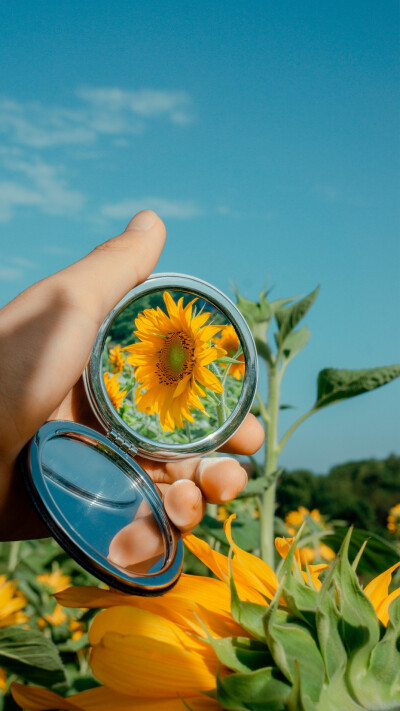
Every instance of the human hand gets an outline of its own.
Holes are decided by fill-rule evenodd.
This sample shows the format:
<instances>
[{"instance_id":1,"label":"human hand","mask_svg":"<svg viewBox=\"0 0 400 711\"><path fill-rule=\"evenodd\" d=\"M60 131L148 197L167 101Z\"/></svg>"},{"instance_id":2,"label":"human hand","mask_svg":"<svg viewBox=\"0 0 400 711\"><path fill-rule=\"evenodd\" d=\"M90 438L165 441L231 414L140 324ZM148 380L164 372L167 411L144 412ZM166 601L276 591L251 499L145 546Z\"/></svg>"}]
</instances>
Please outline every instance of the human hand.
<instances>
[{"instance_id":1,"label":"human hand","mask_svg":"<svg viewBox=\"0 0 400 711\"><path fill-rule=\"evenodd\" d=\"M166 236L164 224L153 211L145 210L135 216L122 234L102 244L87 256L69 267L31 286L0 311L0 541L48 536L49 532L38 517L26 492L17 465L17 455L45 421L51 419L73 420L99 430L99 425L88 403L81 378L99 328L105 317L125 294L153 271L162 250ZM244 488L247 480L246 473L235 459L210 459L193 459L164 464L141 459L140 463L160 489L168 516L181 532L187 532L201 520L206 502L222 503L232 499ZM239 429L222 450L244 454L254 453L261 445L264 437L263 427L249 414Z\"/></svg>"}]
</instances>

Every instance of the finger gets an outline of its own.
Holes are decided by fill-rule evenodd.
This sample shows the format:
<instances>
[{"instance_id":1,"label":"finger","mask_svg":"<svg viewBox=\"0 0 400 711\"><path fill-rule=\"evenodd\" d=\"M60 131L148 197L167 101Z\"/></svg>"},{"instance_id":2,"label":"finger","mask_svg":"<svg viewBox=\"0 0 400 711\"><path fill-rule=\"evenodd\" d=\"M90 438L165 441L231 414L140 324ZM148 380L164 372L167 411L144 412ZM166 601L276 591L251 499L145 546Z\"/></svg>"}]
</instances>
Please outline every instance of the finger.
<instances>
[{"instance_id":1,"label":"finger","mask_svg":"<svg viewBox=\"0 0 400 711\"><path fill-rule=\"evenodd\" d=\"M237 460L227 457L220 457L216 458L205 458L200 461L196 470L195 481L201 489L204 496L209 503L216 504L222 504L234 499L246 486L248 478L246 472Z\"/></svg>"},{"instance_id":2,"label":"finger","mask_svg":"<svg viewBox=\"0 0 400 711\"><path fill-rule=\"evenodd\" d=\"M17 297L0 312L0 362L4 364L0 413L1 420L9 423L6 433L6 441L0 441L0 449L11 452L14 446L20 448L52 413L79 378L86 364L99 327L107 314L126 292L150 273L156 264L165 240L165 226L153 211L144 211L135 216L123 233L95 249L91 254L64 270L34 285Z\"/></svg>"},{"instance_id":3,"label":"finger","mask_svg":"<svg viewBox=\"0 0 400 711\"><path fill-rule=\"evenodd\" d=\"M164 498L164 507L167 514L172 522L182 533L186 533L197 525L201 520L205 512L205 500L199 487L193 481L183 479L173 483L166 491Z\"/></svg>"},{"instance_id":4,"label":"finger","mask_svg":"<svg viewBox=\"0 0 400 711\"><path fill-rule=\"evenodd\" d=\"M243 455L253 454L258 451L264 442L265 436L264 428L254 415L249 414L232 437L218 450L225 453L233 453Z\"/></svg>"}]
</instances>

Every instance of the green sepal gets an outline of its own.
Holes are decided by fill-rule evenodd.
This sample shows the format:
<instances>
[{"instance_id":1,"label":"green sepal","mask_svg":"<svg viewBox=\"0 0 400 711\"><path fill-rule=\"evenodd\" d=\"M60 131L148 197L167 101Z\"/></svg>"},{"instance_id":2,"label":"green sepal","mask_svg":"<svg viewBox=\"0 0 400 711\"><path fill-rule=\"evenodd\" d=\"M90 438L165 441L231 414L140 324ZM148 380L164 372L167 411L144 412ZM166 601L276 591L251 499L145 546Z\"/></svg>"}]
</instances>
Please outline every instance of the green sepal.
<instances>
[{"instance_id":1,"label":"green sepal","mask_svg":"<svg viewBox=\"0 0 400 711\"><path fill-rule=\"evenodd\" d=\"M217 698L222 707L231 711L277 711L284 711L284 703L290 691L289 687L276 667L268 667L246 674L233 674L222 679L217 676Z\"/></svg>"},{"instance_id":2,"label":"green sepal","mask_svg":"<svg viewBox=\"0 0 400 711\"><path fill-rule=\"evenodd\" d=\"M374 607L361 588L356 574L350 564L348 556L349 545L352 533L351 527L344 540L340 550L334 578L336 584L338 588L339 611L341 618L340 632L348 657L345 679L352 697L362 703L359 691L363 686L368 667L369 660L372 650L378 642L380 637L380 625Z\"/></svg>"},{"instance_id":3,"label":"green sepal","mask_svg":"<svg viewBox=\"0 0 400 711\"><path fill-rule=\"evenodd\" d=\"M277 616L278 606L285 583L284 577L264 617L264 626L266 639L276 664L288 681L293 683L295 674L295 662L297 661L302 681L303 693L316 703L320 695L325 676L323 661L315 640L309 628L300 621L293 621L288 617L284 623Z\"/></svg>"},{"instance_id":4,"label":"green sepal","mask_svg":"<svg viewBox=\"0 0 400 711\"><path fill-rule=\"evenodd\" d=\"M336 559L329 570L317 595L316 616L316 623L319 647L325 666L326 674L329 681L339 672L345 670L347 662L347 654L339 631L341 626L341 617L332 594L332 580L339 560Z\"/></svg>"},{"instance_id":5,"label":"green sepal","mask_svg":"<svg viewBox=\"0 0 400 711\"><path fill-rule=\"evenodd\" d=\"M320 698L318 707L318 711L348 711L365 711L365 707L358 704L358 702L351 696L345 681L343 670L338 670L329 683L323 687ZM367 709L372 710L368 705Z\"/></svg>"},{"instance_id":6,"label":"green sepal","mask_svg":"<svg viewBox=\"0 0 400 711\"><path fill-rule=\"evenodd\" d=\"M294 662L294 679L291 691L286 701L285 706L285 711L317 711L317 708L313 702L308 698L304 701L301 690L301 678L297 661Z\"/></svg>"},{"instance_id":7,"label":"green sepal","mask_svg":"<svg viewBox=\"0 0 400 711\"><path fill-rule=\"evenodd\" d=\"M268 648L265 643L245 637L235 637L217 638L209 637L207 641L212 647L219 661L226 666L236 672L248 672L257 670L274 664L273 660Z\"/></svg>"},{"instance_id":8,"label":"green sepal","mask_svg":"<svg viewBox=\"0 0 400 711\"><path fill-rule=\"evenodd\" d=\"M266 606L255 603L241 601L238 595L232 573L230 577L231 601L231 611L233 619L250 634L258 640L265 643L265 635L263 622L263 618L265 614Z\"/></svg>"},{"instance_id":9,"label":"green sepal","mask_svg":"<svg viewBox=\"0 0 400 711\"><path fill-rule=\"evenodd\" d=\"M379 640L380 633L379 622L374 607L361 588L356 574L350 564L348 556L349 545L352 533L351 527L343 541L339 554L337 565L335 569L335 577L340 593L340 603L339 607L342 620L342 635L344 643L349 655L363 650L363 658L367 656Z\"/></svg>"},{"instance_id":10,"label":"green sepal","mask_svg":"<svg viewBox=\"0 0 400 711\"><path fill-rule=\"evenodd\" d=\"M374 648L370 656L369 666L366 674L360 676L358 685L353 682L354 691L359 701L369 708L380 709L400 709L400 596L391 603L389 610L389 622L383 637Z\"/></svg>"},{"instance_id":11,"label":"green sepal","mask_svg":"<svg viewBox=\"0 0 400 711\"><path fill-rule=\"evenodd\" d=\"M374 576L384 571L400 560L400 548L392 543L371 532L362 529L354 528L349 546L349 557L356 559L366 539L368 539L368 544L364 550L361 559L358 560L357 569L360 573L368 573ZM321 541L332 548L336 552L338 552L348 531L348 528L337 528L333 533L322 537Z\"/></svg>"}]
</instances>

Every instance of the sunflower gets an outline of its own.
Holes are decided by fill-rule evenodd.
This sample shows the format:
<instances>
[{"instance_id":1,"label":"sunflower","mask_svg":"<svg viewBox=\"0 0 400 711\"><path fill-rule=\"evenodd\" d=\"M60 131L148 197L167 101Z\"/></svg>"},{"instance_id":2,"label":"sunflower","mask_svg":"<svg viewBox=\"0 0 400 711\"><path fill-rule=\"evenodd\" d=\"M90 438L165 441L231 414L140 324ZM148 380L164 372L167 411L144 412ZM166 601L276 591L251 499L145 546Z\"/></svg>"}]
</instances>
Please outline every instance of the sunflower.
<instances>
[{"instance_id":1,"label":"sunflower","mask_svg":"<svg viewBox=\"0 0 400 711\"><path fill-rule=\"evenodd\" d=\"M223 329L221 336L213 339L215 344L226 351L228 357L233 358L240 347L240 342L233 325L225 325ZM243 379L245 372L245 363L244 354L242 353L235 359L241 361L240 363L234 363L229 366L228 374L232 376L237 380ZM222 366L226 368L226 365Z\"/></svg>"},{"instance_id":2,"label":"sunflower","mask_svg":"<svg viewBox=\"0 0 400 711\"><path fill-rule=\"evenodd\" d=\"M160 307L143 310L135 320L136 331L134 333L140 342L124 347L129 354L127 360L135 369L135 377L138 384L135 395L137 410L151 415L158 414L163 431L173 432L176 427L182 428L185 421L194 422L192 410L197 409L207 416L204 405L200 398L206 396L205 387L217 394L223 393L223 387L219 379L207 366L226 354L225 350L210 344L211 339L222 329L221 325L206 325L211 313L205 312L193 315L193 305L198 299L194 299L184 308L182 296L177 303L167 291L162 294L167 311L166 314Z\"/></svg>"},{"instance_id":3,"label":"sunflower","mask_svg":"<svg viewBox=\"0 0 400 711\"><path fill-rule=\"evenodd\" d=\"M7 580L6 575L0 575L0 628L10 625L22 624L28 620L28 619L23 610L27 603L27 601L23 593L17 589L17 582Z\"/></svg>"},{"instance_id":4,"label":"sunflower","mask_svg":"<svg viewBox=\"0 0 400 711\"><path fill-rule=\"evenodd\" d=\"M128 391L127 390L121 391L120 385L118 379L118 374L111 375L110 373L104 373L104 381L107 393L112 404L117 411L121 406L122 402Z\"/></svg>"},{"instance_id":5,"label":"sunflower","mask_svg":"<svg viewBox=\"0 0 400 711\"><path fill-rule=\"evenodd\" d=\"M113 373L122 372L125 364L125 359L122 350L121 346L119 344L109 350L109 362Z\"/></svg>"}]
</instances>

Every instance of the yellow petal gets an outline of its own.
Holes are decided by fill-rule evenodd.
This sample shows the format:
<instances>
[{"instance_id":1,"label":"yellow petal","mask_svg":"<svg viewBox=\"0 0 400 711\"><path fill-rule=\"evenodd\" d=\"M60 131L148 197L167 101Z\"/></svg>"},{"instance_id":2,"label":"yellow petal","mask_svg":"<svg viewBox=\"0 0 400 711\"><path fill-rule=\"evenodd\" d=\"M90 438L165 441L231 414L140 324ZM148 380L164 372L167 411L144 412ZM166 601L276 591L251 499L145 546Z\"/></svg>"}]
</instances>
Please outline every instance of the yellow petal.
<instances>
[{"instance_id":1,"label":"yellow petal","mask_svg":"<svg viewBox=\"0 0 400 711\"><path fill-rule=\"evenodd\" d=\"M11 688L14 699L21 707L33 711L41 711L57 709L68 711L182 711L186 708L180 699L134 699L130 696L120 694L106 687L99 687L79 693L66 699L48 690L14 683ZM202 696L186 699L193 711L216 711L221 708L214 700Z\"/></svg>"},{"instance_id":2,"label":"yellow petal","mask_svg":"<svg viewBox=\"0 0 400 711\"><path fill-rule=\"evenodd\" d=\"M395 599L400 595L400 587L395 590L389 595L383 601L378 607L376 611L379 619L386 627L390 619L388 613L390 605L393 601Z\"/></svg>"},{"instance_id":3,"label":"yellow petal","mask_svg":"<svg viewBox=\"0 0 400 711\"><path fill-rule=\"evenodd\" d=\"M146 636L118 634L114 632L106 632L100 643L91 649L90 663L94 674L99 680L120 693L130 695L135 698L171 698L193 696L200 692L214 687L218 663L215 657L206 656L178 645L166 643Z\"/></svg>"},{"instance_id":4,"label":"yellow petal","mask_svg":"<svg viewBox=\"0 0 400 711\"><path fill-rule=\"evenodd\" d=\"M279 586L279 582L275 573L269 565L256 556L243 550L233 542L231 529L232 521L237 515L233 513L224 523L224 529L227 539L234 551L234 562L242 568L243 573L247 575L247 583L271 600L274 596L276 591Z\"/></svg>"},{"instance_id":5,"label":"yellow petal","mask_svg":"<svg viewBox=\"0 0 400 711\"><path fill-rule=\"evenodd\" d=\"M178 627L174 622L151 611L134 607L122 606L116 606L100 612L95 618L89 630L89 641L91 645L99 645L105 634L112 631L124 636L149 636L153 643L161 642L182 648L193 649L202 649L204 645L195 638L188 635Z\"/></svg>"},{"instance_id":6,"label":"yellow petal","mask_svg":"<svg viewBox=\"0 0 400 711\"><path fill-rule=\"evenodd\" d=\"M68 607L84 607L105 608L124 605L146 610L162 616L172 621L185 631L191 633L204 636L204 630L198 619L199 617L214 637L243 635L243 629L233 621L230 610L230 591L226 584L219 580L207 577L182 574L174 588L158 598L129 595L110 590L100 590L94 587L72 587L56 596L59 602Z\"/></svg>"},{"instance_id":7,"label":"yellow petal","mask_svg":"<svg viewBox=\"0 0 400 711\"><path fill-rule=\"evenodd\" d=\"M221 580L225 581L228 587L229 575L229 562L227 556L215 551L204 541L189 533L183 540L188 549L206 565ZM253 580L249 583L248 570L241 565L235 558L232 562L232 571L238 593L242 600L256 602L260 604L265 604L265 597L252 586Z\"/></svg>"},{"instance_id":8,"label":"yellow petal","mask_svg":"<svg viewBox=\"0 0 400 711\"><path fill-rule=\"evenodd\" d=\"M392 578L392 574L400 565L400 561L376 577L365 587L364 592L370 600L376 610L385 599L387 597L389 586Z\"/></svg>"},{"instance_id":9,"label":"yellow petal","mask_svg":"<svg viewBox=\"0 0 400 711\"><path fill-rule=\"evenodd\" d=\"M294 537L290 538L284 537L275 537L275 546L277 551L282 558L286 559L287 556L290 550L294 540ZM295 558L300 568L301 564L300 554L296 546L295 554Z\"/></svg>"}]
</instances>

